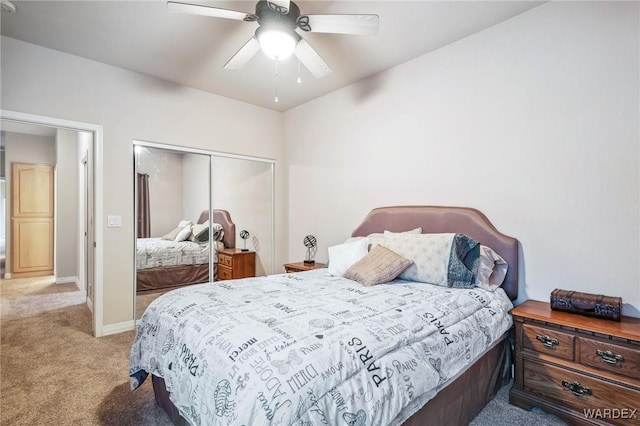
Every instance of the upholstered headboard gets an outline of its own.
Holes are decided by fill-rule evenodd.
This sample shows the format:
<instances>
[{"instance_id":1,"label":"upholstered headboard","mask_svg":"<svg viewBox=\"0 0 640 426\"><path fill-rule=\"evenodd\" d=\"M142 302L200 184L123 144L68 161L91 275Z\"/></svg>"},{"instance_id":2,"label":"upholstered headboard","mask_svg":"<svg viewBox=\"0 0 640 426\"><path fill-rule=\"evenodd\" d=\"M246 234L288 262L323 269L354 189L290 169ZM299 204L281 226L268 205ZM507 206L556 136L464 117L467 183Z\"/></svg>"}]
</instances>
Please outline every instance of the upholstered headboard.
<instances>
[{"instance_id":1,"label":"upholstered headboard","mask_svg":"<svg viewBox=\"0 0 640 426\"><path fill-rule=\"evenodd\" d=\"M235 248L235 240L236 234L235 225L232 220L228 211L217 209L213 209L213 216L214 218L213 223L218 223L223 226L224 231L224 235L222 241L224 244L225 248ZM200 224L204 222L209 219L209 211L204 209L201 213L197 223Z\"/></svg>"},{"instance_id":2,"label":"upholstered headboard","mask_svg":"<svg viewBox=\"0 0 640 426\"><path fill-rule=\"evenodd\" d=\"M371 211L357 228L353 231L352 236L366 236L372 233L381 233L385 231L400 232L421 227L423 233L460 233L468 235L482 244L488 246L505 259L508 265L507 275L502 287L512 301L518 297L518 240L501 233L494 227L484 214L474 208L435 206L393 206L377 208Z\"/></svg>"}]
</instances>

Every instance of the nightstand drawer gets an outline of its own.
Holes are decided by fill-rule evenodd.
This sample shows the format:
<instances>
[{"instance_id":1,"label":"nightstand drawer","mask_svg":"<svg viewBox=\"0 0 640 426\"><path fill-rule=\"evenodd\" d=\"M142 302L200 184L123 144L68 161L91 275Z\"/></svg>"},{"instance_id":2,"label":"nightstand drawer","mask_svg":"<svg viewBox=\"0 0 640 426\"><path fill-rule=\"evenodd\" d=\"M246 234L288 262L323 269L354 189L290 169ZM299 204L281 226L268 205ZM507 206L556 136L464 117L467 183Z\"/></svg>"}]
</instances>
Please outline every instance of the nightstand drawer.
<instances>
[{"instance_id":1,"label":"nightstand drawer","mask_svg":"<svg viewBox=\"0 0 640 426\"><path fill-rule=\"evenodd\" d=\"M246 278L255 276L256 252L247 250L242 250L234 248L227 248L218 250L218 280L226 280Z\"/></svg>"},{"instance_id":2,"label":"nightstand drawer","mask_svg":"<svg viewBox=\"0 0 640 426\"><path fill-rule=\"evenodd\" d=\"M575 336L552 329L525 324L523 326L523 347L533 351L548 354L569 360L574 360L574 344Z\"/></svg>"},{"instance_id":3,"label":"nightstand drawer","mask_svg":"<svg viewBox=\"0 0 640 426\"><path fill-rule=\"evenodd\" d=\"M232 270L224 267L219 267L218 270L218 280L229 280L233 278Z\"/></svg>"},{"instance_id":4,"label":"nightstand drawer","mask_svg":"<svg viewBox=\"0 0 640 426\"><path fill-rule=\"evenodd\" d=\"M231 256L221 253L218 254L219 264L227 266L232 267L233 260Z\"/></svg>"},{"instance_id":5,"label":"nightstand drawer","mask_svg":"<svg viewBox=\"0 0 640 426\"><path fill-rule=\"evenodd\" d=\"M524 363L524 390L544 398L553 400L576 411L582 415L585 420L589 412L597 418L593 419L616 424L633 425L640 424L640 412L635 410L640 409L640 391L632 389L592 377L546 364L540 363L526 359Z\"/></svg>"},{"instance_id":6,"label":"nightstand drawer","mask_svg":"<svg viewBox=\"0 0 640 426\"><path fill-rule=\"evenodd\" d=\"M640 347L636 348L631 348L617 345L588 338L579 337L579 362L582 364L640 380Z\"/></svg>"}]
</instances>

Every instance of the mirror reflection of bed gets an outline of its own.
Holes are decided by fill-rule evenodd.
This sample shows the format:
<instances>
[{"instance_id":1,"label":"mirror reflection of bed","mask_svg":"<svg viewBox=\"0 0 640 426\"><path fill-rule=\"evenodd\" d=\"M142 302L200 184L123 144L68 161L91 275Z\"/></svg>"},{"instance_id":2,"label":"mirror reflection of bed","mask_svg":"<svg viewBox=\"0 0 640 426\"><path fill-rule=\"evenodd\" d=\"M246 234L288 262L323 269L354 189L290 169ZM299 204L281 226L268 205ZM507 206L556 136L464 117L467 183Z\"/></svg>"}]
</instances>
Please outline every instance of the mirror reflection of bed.
<instances>
[{"instance_id":1,"label":"mirror reflection of bed","mask_svg":"<svg viewBox=\"0 0 640 426\"><path fill-rule=\"evenodd\" d=\"M135 258L136 271L135 318L139 319L147 306L160 295L183 286L216 281L218 277L218 253L222 248L229 257L234 255L237 240L239 249L243 242L237 235L243 229L249 230L252 237L247 243L250 255L242 261L251 262L250 275L265 275L273 272L273 205L272 201L273 163L268 160L228 157L211 153L190 151L185 148L139 142L134 144L136 211L136 251ZM213 210L213 221L209 220L209 208ZM225 279L228 269L224 269L221 278Z\"/></svg>"},{"instance_id":2,"label":"mirror reflection of bed","mask_svg":"<svg viewBox=\"0 0 640 426\"><path fill-rule=\"evenodd\" d=\"M213 221L209 221L209 210L202 211L196 222L181 220L173 230L159 238L137 238L136 251L137 318L140 317L149 303L162 294L179 287L218 280L218 254L222 249L235 247L236 228L228 211L215 209L213 213ZM213 261L210 272L210 256L212 256Z\"/></svg>"}]
</instances>

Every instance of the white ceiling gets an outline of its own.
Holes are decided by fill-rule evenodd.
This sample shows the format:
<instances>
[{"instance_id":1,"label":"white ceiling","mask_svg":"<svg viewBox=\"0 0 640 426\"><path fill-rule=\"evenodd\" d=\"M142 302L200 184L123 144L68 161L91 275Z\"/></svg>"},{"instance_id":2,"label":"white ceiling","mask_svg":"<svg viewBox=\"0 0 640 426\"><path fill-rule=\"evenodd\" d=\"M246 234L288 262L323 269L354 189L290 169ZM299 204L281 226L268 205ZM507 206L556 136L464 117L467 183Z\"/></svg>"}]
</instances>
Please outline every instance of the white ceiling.
<instances>
[{"instance_id":1,"label":"white ceiling","mask_svg":"<svg viewBox=\"0 0 640 426\"><path fill-rule=\"evenodd\" d=\"M298 0L302 14L332 14L373 13L379 15L380 25L379 34L374 36L304 33L303 38L315 49L335 72L317 81L302 67L302 83L297 85L298 61L293 57L281 63L278 81L279 103L274 102L276 84L274 63L259 52L241 71L226 70L222 67L254 33L258 24L217 18L168 13L165 1L13 1L17 8L17 13L1 13L1 31L3 35L167 80L183 85L279 111L284 111L482 30L544 3L536 1L314 1ZM185 1L188 2L254 13L255 1Z\"/></svg>"}]
</instances>

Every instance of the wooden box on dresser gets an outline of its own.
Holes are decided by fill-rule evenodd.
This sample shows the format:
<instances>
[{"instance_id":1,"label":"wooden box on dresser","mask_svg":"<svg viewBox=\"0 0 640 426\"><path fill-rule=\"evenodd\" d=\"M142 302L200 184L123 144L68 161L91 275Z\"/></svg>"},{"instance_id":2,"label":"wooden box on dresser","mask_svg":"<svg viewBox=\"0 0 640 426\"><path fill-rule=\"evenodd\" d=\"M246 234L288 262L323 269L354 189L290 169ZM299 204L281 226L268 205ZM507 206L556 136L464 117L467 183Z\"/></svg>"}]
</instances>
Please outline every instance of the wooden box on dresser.
<instances>
[{"instance_id":1,"label":"wooden box on dresser","mask_svg":"<svg viewBox=\"0 0 640 426\"><path fill-rule=\"evenodd\" d=\"M510 403L526 409L536 406L561 418L571 424L599 425L604 424L640 425L640 318L623 317L619 322L551 310L548 302L527 301L512 310L515 327L515 380L509 396Z\"/></svg>"},{"instance_id":2,"label":"wooden box on dresser","mask_svg":"<svg viewBox=\"0 0 640 426\"><path fill-rule=\"evenodd\" d=\"M226 248L224 249L218 250L218 280L226 280L253 277L255 276L255 251L244 251L234 248Z\"/></svg>"}]
</instances>

